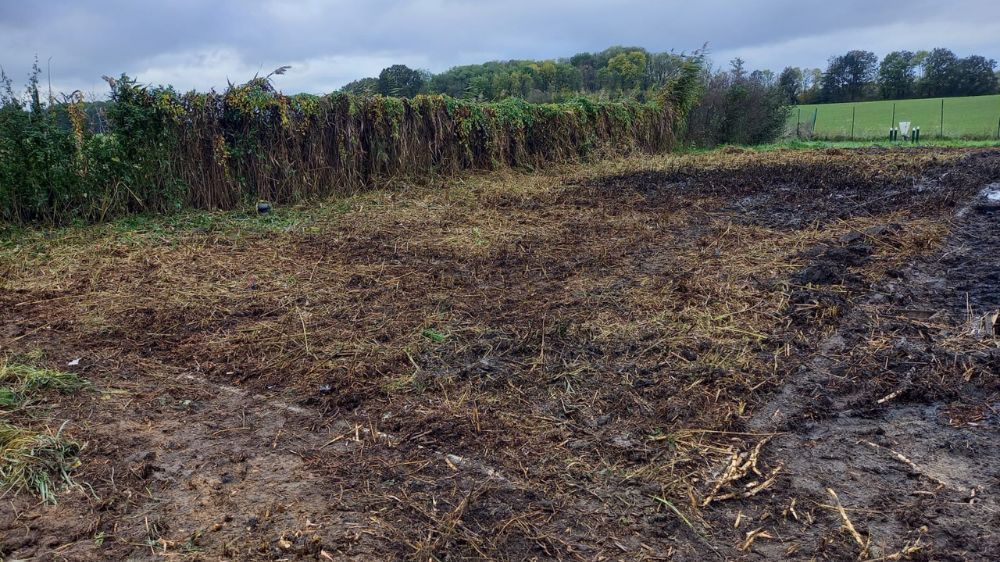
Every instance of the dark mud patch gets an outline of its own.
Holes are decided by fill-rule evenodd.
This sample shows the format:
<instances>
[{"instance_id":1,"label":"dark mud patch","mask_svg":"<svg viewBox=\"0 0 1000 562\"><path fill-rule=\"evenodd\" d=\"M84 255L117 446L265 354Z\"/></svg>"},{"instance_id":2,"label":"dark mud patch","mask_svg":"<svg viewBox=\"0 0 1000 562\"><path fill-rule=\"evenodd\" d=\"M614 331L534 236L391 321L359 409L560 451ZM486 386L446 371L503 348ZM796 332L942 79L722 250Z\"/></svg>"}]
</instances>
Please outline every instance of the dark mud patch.
<instances>
[{"instance_id":1,"label":"dark mud patch","mask_svg":"<svg viewBox=\"0 0 1000 562\"><path fill-rule=\"evenodd\" d=\"M64 405L52 415L69 420L64 428L68 433L85 435L88 443L83 453L84 465L75 477L87 486L61 493L57 507L5 502L0 508L0 534L5 559L58 558L77 560L158 559L166 552L197 559L206 550L230 559L264 559L293 556L318 557L322 551L339 556L372 554L373 548L351 530L363 526L366 515L349 509L330 509L351 492L330 485L303 457L309 451L319 449L333 436L353 430L349 424L324 422L316 413L177 373L165 377L155 376L161 369L150 369L137 381L93 375L99 392ZM87 372L106 371L82 360Z\"/></svg>"},{"instance_id":2,"label":"dark mud patch","mask_svg":"<svg viewBox=\"0 0 1000 562\"><path fill-rule=\"evenodd\" d=\"M841 284L860 285L860 276L851 274L851 268L862 267L870 258L873 249L861 233L853 231L832 244L825 244L811 248L799 255L807 261L808 265L791 277L793 281L803 285L822 285ZM889 229L872 229L871 236L883 236Z\"/></svg>"},{"instance_id":3,"label":"dark mud patch","mask_svg":"<svg viewBox=\"0 0 1000 562\"><path fill-rule=\"evenodd\" d=\"M774 397L758 408L749 425L754 431L781 431L766 447L766 464L782 468L781 482L771 492L737 507L749 519L768 517L777 540L756 542L753 551L765 557L825 558L840 559L889 556L939 560L989 560L1000 550L1000 472L992 461L1000 452L996 407L1000 400L1000 349L993 334L972 334L972 320L1000 306L997 290L1000 261L995 250L1000 240L990 208L973 196L955 218L954 229L940 252L914 263L877 284L846 313L834 332ZM844 523L827 489L836 491L852 522L868 544L865 550L843 531ZM827 250L814 253L820 264L818 271L831 271ZM732 517L733 507L713 512L718 522ZM864 253L836 252L848 264Z\"/></svg>"},{"instance_id":4,"label":"dark mud patch","mask_svg":"<svg viewBox=\"0 0 1000 562\"><path fill-rule=\"evenodd\" d=\"M802 228L857 216L869 216L905 210L915 215L938 212L941 208L953 208L1000 173L1000 165L994 151L988 149L976 152L943 150L918 152L873 150L851 151L817 151L804 158L795 153L779 156L749 152L726 159L726 164L718 166L682 164L671 170L632 172L583 183L585 191L607 197L623 197L638 193L646 205L663 208L675 206L680 199L694 195L721 198L724 212L733 213L736 220L777 228ZM601 200L595 198L581 198L580 202Z\"/></svg>"}]
</instances>

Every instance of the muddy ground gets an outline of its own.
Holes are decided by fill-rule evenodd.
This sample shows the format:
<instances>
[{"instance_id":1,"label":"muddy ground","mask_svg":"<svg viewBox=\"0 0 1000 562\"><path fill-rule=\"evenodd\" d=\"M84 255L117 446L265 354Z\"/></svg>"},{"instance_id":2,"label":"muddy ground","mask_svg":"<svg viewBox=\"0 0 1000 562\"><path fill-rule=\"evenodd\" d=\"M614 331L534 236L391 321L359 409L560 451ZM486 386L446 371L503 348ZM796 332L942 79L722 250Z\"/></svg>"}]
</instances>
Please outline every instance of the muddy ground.
<instances>
[{"instance_id":1,"label":"muddy ground","mask_svg":"<svg viewBox=\"0 0 1000 562\"><path fill-rule=\"evenodd\" d=\"M92 382L95 389L1 415L5 421L64 432L85 444L71 487L51 506L24 492L4 494L0 507L0 559L342 559L991 560L1000 550L1000 352L987 314L1000 308L1000 205L982 191L1000 180L1000 151L984 149L871 150L739 151L626 160L528 173L507 172L383 190L270 216L201 215L7 236L0 250L0 348L9 359L74 371Z\"/></svg>"}]
</instances>

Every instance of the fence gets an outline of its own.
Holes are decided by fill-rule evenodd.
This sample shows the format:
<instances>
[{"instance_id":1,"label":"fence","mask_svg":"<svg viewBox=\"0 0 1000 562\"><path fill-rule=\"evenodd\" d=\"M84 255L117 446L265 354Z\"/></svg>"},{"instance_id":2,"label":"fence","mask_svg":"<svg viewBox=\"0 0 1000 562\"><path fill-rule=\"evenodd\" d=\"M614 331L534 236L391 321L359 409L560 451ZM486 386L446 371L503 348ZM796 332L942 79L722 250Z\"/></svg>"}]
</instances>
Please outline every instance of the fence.
<instances>
[{"instance_id":1,"label":"fence","mask_svg":"<svg viewBox=\"0 0 1000 562\"><path fill-rule=\"evenodd\" d=\"M859 140L888 139L890 129L898 128L900 122L910 122L911 126L920 128L922 138L974 139L1000 139L1000 95L985 96L828 104L806 105L791 108L787 123L786 137L828 140Z\"/></svg>"}]
</instances>

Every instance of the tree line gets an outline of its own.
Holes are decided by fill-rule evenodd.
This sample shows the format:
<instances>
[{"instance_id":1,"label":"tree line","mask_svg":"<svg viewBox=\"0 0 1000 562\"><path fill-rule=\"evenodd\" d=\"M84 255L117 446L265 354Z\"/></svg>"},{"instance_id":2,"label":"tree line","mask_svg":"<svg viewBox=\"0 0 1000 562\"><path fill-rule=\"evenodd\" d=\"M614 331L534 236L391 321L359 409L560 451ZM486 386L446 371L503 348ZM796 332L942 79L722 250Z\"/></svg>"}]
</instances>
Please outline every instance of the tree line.
<instances>
[{"instance_id":1,"label":"tree line","mask_svg":"<svg viewBox=\"0 0 1000 562\"><path fill-rule=\"evenodd\" d=\"M640 47L614 46L599 52L586 52L555 60L525 60L493 61L481 64L458 66L436 75L429 72L410 68L404 65L394 65L382 70L379 76L357 80L343 87L342 91L355 94L381 94L387 96L410 97L419 94L443 94L458 98L485 101L495 101L515 96L533 103L564 101L584 94L601 99L629 98L643 100L648 98L683 66L684 56L671 52L651 52Z\"/></svg>"},{"instance_id":2,"label":"tree line","mask_svg":"<svg viewBox=\"0 0 1000 562\"><path fill-rule=\"evenodd\" d=\"M586 52L555 60L525 60L493 61L482 64L458 66L437 75L396 64L383 70L379 76L354 81L342 89L345 93L408 97L420 94L443 94L462 99L496 101L513 97L534 103L559 102L582 97L599 100L633 99L640 102L655 99L662 87L680 72L686 60L684 55L671 52L652 52L639 47L614 46L599 52ZM691 112L688 126L683 133L687 142L707 146L725 143L750 144L773 141L783 130L788 104L773 72L766 70L748 70L742 60L736 59L727 67L713 69L703 65L698 77L699 101ZM702 50L695 53L699 60L705 55Z\"/></svg>"},{"instance_id":3,"label":"tree line","mask_svg":"<svg viewBox=\"0 0 1000 562\"><path fill-rule=\"evenodd\" d=\"M893 51L880 60L872 51L854 50L830 58L826 69L787 67L781 72L778 81L787 102L793 104L850 102L880 100L984 95L1000 93L1000 75L997 71L997 62L980 55L972 55L961 58L947 48L936 48L930 51Z\"/></svg>"},{"instance_id":4,"label":"tree line","mask_svg":"<svg viewBox=\"0 0 1000 562\"><path fill-rule=\"evenodd\" d=\"M600 100L632 99L640 102L655 99L661 88L682 70L686 56L670 52L653 52L637 47L614 46L599 52L586 52L556 60L525 60L493 61L482 64L459 66L437 75L398 64L384 69L377 78L367 78L350 83L341 90L347 93L408 97L420 94L443 94L457 98L487 101L495 101L513 97L534 103L557 102L583 97ZM743 60L735 59L726 67L713 69L703 65L698 77L699 102L693 107L684 135L686 142L706 146L725 143L750 144L773 141L782 133L787 112L787 102L774 73L768 70L748 70ZM705 54L700 51L694 54L700 60Z\"/></svg>"},{"instance_id":5,"label":"tree line","mask_svg":"<svg viewBox=\"0 0 1000 562\"><path fill-rule=\"evenodd\" d=\"M458 66L438 74L397 64L382 70L379 76L357 80L341 88L346 93L409 97L419 94L443 94L462 99L494 101L515 97L534 103L565 101L581 95L606 100L628 98L646 100L679 69L685 57L673 52L652 52L640 47L614 46L599 52L585 52L559 59L493 61L480 64ZM893 51L881 60L871 51L854 50L830 58L826 69L787 67L777 76L765 69L758 78L766 82L774 81L788 104L868 101L873 100L982 95L1000 93L996 61L977 54L961 58L949 49L938 48L928 51ZM729 71L705 71L706 85L715 74Z\"/></svg>"}]
</instances>

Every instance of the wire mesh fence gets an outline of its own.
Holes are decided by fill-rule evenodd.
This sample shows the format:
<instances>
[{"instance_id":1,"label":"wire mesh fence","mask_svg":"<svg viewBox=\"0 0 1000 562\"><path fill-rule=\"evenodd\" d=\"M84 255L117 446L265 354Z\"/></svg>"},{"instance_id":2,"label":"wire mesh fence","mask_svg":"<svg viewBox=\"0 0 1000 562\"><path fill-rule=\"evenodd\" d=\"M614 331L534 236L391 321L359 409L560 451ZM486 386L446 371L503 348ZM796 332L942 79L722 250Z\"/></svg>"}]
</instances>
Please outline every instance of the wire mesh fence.
<instances>
[{"instance_id":1,"label":"wire mesh fence","mask_svg":"<svg viewBox=\"0 0 1000 562\"><path fill-rule=\"evenodd\" d=\"M912 139L915 130L919 130L920 138L967 139L1000 139L1000 95L968 97L805 105L791 107L785 134L790 138L825 140L861 140L888 139L895 128L898 141ZM899 135L900 123L909 123L907 134Z\"/></svg>"}]
</instances>

